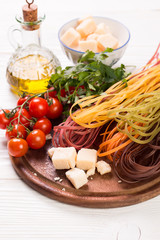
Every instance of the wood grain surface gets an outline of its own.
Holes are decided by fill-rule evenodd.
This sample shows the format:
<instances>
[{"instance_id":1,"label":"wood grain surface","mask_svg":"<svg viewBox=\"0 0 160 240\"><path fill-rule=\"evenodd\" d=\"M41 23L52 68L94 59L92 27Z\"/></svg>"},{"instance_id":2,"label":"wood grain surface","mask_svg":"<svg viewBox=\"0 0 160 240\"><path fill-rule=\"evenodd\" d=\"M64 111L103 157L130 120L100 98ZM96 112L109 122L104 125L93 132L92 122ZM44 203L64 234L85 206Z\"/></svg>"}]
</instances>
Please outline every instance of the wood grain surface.
<instances>
[{"instance_id":1,"label":"wood grain surface","mask_svg":"<svg viewBox=\"0 0 160 240\"><path fill-rule=\"evenodd\" d=\"M104 208L121 207L131 205L145 201L156 196L160 194L160 177L139 183L129 184L120 181L115 174L113 168L111 173L102 176L98 173L91 177L89 177L88 183L78 190L74 188L71 184L67 179L65 175L66 170L56 170L53 165L49 157L47 152L50 147L52 147L51 140L46 142L46 146L39 150L29 150L27 154L23 157L19 158L10 157L14 168L18 175L30 186L37 191L48 197L56 200L62 202L74 205L96 208ZM60 178L62 182L56 181L56 178Z\"/></svg>"}]
</instances>

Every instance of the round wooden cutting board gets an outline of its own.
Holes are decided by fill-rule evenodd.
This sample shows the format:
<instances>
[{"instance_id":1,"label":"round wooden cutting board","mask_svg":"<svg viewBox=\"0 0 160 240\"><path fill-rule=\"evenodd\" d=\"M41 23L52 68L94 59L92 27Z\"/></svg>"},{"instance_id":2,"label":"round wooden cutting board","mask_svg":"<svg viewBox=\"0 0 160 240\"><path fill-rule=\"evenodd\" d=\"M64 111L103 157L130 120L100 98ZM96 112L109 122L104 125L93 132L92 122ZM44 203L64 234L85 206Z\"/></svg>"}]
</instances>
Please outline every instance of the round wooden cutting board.
<instances>
[{"instance_id":1,"label":"round wooden cutting board","mask_svg":"<svg viewBox=\"0 0 160 240\"><path fill-rule=\"evenodd\" d=\"M44 148L38 150L29 150L27 154L24 157L18 158L11 157L12 164L15 170L20 177L30 186L37 191L50 198L66 203L85 207L104 208L119 207L131 205L142 202L149 199L154 197L160 194L160 177L142 183L134 184L127 184L119 181L119 179L115 176L114 172L101 176L100 174L96 173L94 176L90 177L88 183L77 191L67 179L66 179L64 170L55 170L51 161L47 153L47 149L51 147L51 141L48 140Z\"/></svg>"}]
</instances>

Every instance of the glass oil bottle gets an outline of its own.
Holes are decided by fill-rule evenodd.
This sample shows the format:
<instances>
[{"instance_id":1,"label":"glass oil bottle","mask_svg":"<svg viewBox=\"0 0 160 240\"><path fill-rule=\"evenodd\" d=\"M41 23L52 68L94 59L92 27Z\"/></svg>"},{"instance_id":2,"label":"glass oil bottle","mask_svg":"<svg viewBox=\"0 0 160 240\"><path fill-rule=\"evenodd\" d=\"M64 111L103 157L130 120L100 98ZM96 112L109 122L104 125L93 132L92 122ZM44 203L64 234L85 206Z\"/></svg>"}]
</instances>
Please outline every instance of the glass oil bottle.
<instances>
[{"instance_id":1,"label":"glass oil bottle","mask_svg":"<svg viewBox=\"0 0 160 240\"><path fill-rule=\"evenodd\" d=\"M27 0L28 5L24 5L22 9L23 11L23 17L17 16L16 17L17 22L20 23L20 28L11 27L9 34L9 39L11 43L16 50L14 54L11 57L8 64L6 74L7 80L10 85L13 92L17 94L21 94L24 92L28 94L34 94L44 92L47 88L48 82L51 76L55 72L55 68L60 65L60 63L56 56L48 49L41 46L40 28L41 24L45 18L45 15L37 17L37 6L33 2L29 4ZM14 40L14 31L18 31L21 33L23 46Z\"/></svg>"}]
</instances>

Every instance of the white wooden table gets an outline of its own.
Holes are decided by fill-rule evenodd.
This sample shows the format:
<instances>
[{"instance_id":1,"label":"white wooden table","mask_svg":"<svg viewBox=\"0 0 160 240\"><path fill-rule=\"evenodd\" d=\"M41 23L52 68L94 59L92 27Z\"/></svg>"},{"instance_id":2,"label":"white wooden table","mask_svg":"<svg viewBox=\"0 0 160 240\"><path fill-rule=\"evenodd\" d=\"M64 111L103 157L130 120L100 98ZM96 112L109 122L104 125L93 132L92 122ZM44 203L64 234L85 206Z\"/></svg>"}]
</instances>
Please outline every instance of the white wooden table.
<instances>
[{"instance_id":1,"label":"white wooden table","mask_svg":"<svg viewBox=\"0 0 160 240\"><path fill-rule=\"evenodd\" d=\"M122 208L110 209L93 209L77 207L63 204L45 197L36 192L29 187L17 176L12 167L8 156L4 131L0 130L0 240L10 239L14 240L33 239L42 239L46 240L53 239L61 239L65 240L76 239L99 239L116 240L117 233L126 223L130 226L138 226L141 231L141 240L160 240L160 196L137 205ZM126 0L116 1L109 1L101 0L95 1L87 0L76 1L74 0L62 1L37 0L36 2L42 10L46 13L47 17L42 27L42 39L43 44L52 50L57 55L63 66L71 64L63 54L58 43L57 32L61 25L72 18L81 17L84 15L94 15L105 16L117 19L127 25L131 32L131 40L125 55L121 60L124 64L140 66L147 62L154 52L160 40L160 0L151 0L142 1L135 0L131 2ZM7 38L7 31L10 25L16 24L14 16L19 11L24 1L13 0L15 1L6 0L0 2L0 101L0 108L11 108L15 106L17 98L10 92L9 86L6 81L5 74L8 59L13 50L10 45ZM131 236L126 239L130 240Z\"/></svg>"}]
</instances>

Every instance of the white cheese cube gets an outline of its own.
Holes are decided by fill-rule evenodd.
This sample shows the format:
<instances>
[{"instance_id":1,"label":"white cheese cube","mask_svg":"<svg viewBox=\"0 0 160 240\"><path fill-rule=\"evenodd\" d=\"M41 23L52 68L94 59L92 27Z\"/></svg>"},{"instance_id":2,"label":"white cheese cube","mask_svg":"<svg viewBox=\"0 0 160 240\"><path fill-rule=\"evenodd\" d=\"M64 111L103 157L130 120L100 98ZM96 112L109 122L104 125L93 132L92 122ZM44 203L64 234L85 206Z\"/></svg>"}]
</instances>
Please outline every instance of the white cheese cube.
<instances>
[{"instance_id":1,"label":"white cheese cube","mask_svg":"<svg viewBox=\"0 0 160 240\"><path fill-rule=\"evenodd\" d=\"M80 169L76 168L74 168L66 172L66 176L70 181L76 189L78 189L87 183L88 181L87 177L84 171Z\"/></svg>"},{"instance_id":2,"label":"white cheese cube","mask_svg":"<svg viewBox=\"0 0 160 240\"><path fill-rule=\"evenodd\" d=\"M52 159L53 164L56 169L68 169L73 168L75 167L75 163L77 155L76 151L74 147L65 147L67 148L57 147L59 148L55 148L55 150L53 154Z\"/></svg>"},{"instance_id":3,"label":"white cheese cube","mask_svg":"<svg viewBox=\"0 0 160 240\"><path fill-rule=\"evenodd\" d=\"M96 164L97 170L101 175L103 175L107 173L111 172L111 168L109 164L102 160L100 162L99 160Z\"/></svg>"},{"instance_id":4,"label":"white cheese cube","mask_svg":"<svg viewBox=\"0 0 160 240\"><path fill-rule=\"evenodd\" d=\"M89 169L86 174L87 174L87 177L91 176L95 174L95 167L94 167L90 169Z\"/></svg>"},{"instance_id":5,"label":"white cheese cube","mask_svg":"<svg viewBox=\"0 0 160 240\"><path fill-rule=\"evenodd\" d=\"M49 149L48 152L49 157L52 158L53 154L55 150L55 147L53 147Z\"/></svg>"},{"instance_id":6,"label":"white cheese cube","mask_svg":"<svg viewBox=\"0 0 160 240\"><path fill-rule=\"evenodd\" d=\"M92 34L91 34L87 36L87 40L98 40L96 39L100 36L98 34L94 33Z\"/></svg>"},{"instance_id":7,"label":"white cheese cube","mask_svg":"<svg viewBox=\"0 0 160 240\"><path fill-rule=\"evenodd\" d=\"M88 169L94 168L97 161L97 151L93 149L88 149L82 148L82 149L78 151L77 158L76 166L81 169L86 170L90 170Z\"/></svg>"},{"instance_id":8,"label":"white cheese cube","mask_svg":"<svg viewBox=\"0 0 160 240\"><path fill-rule=\"evenodd\" d=\"M95 40L88 40L84 41L79 41L79 47L80 51L84 52L88 50L95 52L97 52L97 41Z\"/></svg>"},{"instance_id":9,"label":"white cheese cube","mask_svg":"<svg viewBox=\"0 0 160 240\"><path fill-rule=\"evenodd\" d=\"M92 19L87 19L83 21L76 27L76 29L80 34L83 38L84 37L92 33L96 30L96 24L94 20Z\"/></svg>"},{"instance_id":10,"label":"white cheese cube","mask_svg":"<svg viewBox=\"0 0 160 240\"><path fill-rule=\"evenodd\" d=\"M103 51L101 48L97 47L97 53L99 53Z\"/></svg>"},{"instance_id":11,"label":"white cheese cube","mask_svg":"<svg viewBox=\"0 0 160 240\"><path fill-rule=\"evenodd\" d=\"M64 44L70 47L70 46L78 44L78 40L79 41L81 37L79 33L73 28L72 27L70 28L62 35L61 40Z\"/></svg>"},{"instance_id":12,"label":"white cheese cube","mask_svg":"<svg viewBox=\"0 0 160 240\"><path fill-rule=\"evenodd\" d=\"M98 24L96 29L95 32L97 34L102 35L100 34L105 34L110 33L110 29L105 23L101 23L99 24Z\"/></svg>"},{"instance_id":13,"label":"white cheese cube","mask_svg":"<svg viewBox=\"0 0 160 240\"><path fill-rule=\"evenodd\" d=\"M109 48L116 49L118 46L118 42L117 37L116 39L113 35L109 34L103 34L105 35L100 35L97 40L98 47L103 50L104 50L108 47Z\"/></svg>"},{"instance_id":14,"label":"white cheese cube","mask_svg":"<svg viewBox=\"0 0 160 240\"><path fill-rule=\"evenodd\" d=\"M88 19L93 19L93 17L91 16L85 16L79 19L78 20L78 24L79 24L84 21Z\"/></svg>"}]
</instances>

